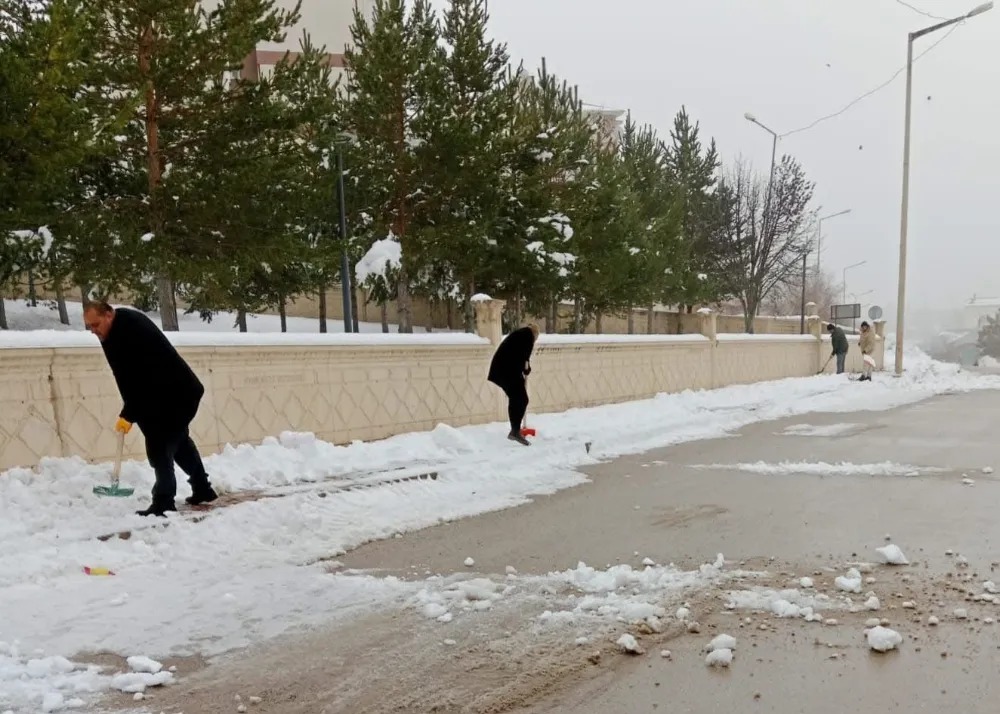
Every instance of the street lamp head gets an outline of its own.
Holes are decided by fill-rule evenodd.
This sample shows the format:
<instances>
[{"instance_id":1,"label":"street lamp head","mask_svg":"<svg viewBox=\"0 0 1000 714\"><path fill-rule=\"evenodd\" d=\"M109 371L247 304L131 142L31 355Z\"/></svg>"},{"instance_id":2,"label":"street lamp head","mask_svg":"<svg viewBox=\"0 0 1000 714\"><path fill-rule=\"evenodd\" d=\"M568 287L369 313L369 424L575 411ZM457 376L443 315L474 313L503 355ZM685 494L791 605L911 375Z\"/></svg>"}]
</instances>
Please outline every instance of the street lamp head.
<instances>
[{"instance_id":1,"label":"street lamp head","mask_svg":"<svg viewBox=\"0 0 1000 714\"><path fill-rule=\"evenodd\" d=\"M993 9L995 3L991 0L990 2L987 2L980 5L971 10L966 16L966 18L971 18L984 13Z\"/></svg>"},{"instance_id":2,"label":"street lamp head","mask_svg":"<svg viewBox=\"0 0 1000 714\"><path fill-rule=\"evenodd\" d=\"M755 123L757 122L757 119L754 114L750 113L751 112L746 112L744 115L745 119L748 121Z\"/></svg>"}]
</instances>

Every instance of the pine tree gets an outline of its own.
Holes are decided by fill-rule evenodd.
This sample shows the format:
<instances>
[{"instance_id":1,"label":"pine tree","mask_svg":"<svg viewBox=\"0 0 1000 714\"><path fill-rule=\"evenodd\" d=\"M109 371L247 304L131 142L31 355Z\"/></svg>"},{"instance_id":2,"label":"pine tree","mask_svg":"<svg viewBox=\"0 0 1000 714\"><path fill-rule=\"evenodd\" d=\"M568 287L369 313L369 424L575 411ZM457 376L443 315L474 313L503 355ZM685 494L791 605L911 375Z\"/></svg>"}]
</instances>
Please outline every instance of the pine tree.
<instances>
[{"instance_id":1,"label":"pine tree","mask_svg":"<svg viewBox=\"0 0 1000 714\"><path fill-rule=\"evenodd\" d=\"M90 4L82 0L53 0L43 5L27 0L0 0L0 135L0 232L3 255L0 259L0 292L7 292L26 269L42 280L54 278L56 293L61 293L65 262L71 247L60 222L68 222L65 215L68 198L76 190L75 175L79 167L100 150L99 126L80 98L80 87L86 83L89 69L87 59L94 49L93 15ZM60 300L60 317L66 322L64 301ZM0 313L0 327L6 322Z\"/></svg>"},{"instance_id":2,"label":"pine tree","mask_svg":"<svg viewBox=\"0 0 1000 714\"><path fill-rule=\"evenodd\" d=\"M200 180L213 182L215 188L205 185L203 195L214 202L223 197L229 208L213 221L220 236L234 236L253 245L253 250L233 256L219 255L217 272L207 270L199 284L190 286L184 294L198 310L228 308L238 312L240 329L246 329L244 314L267 308L277 308L280 315L294 296L314 291L330 264L332 249L321 241L333 225L329 157L336 138L335 107L336 86L331 83L324 49L314 47L305 36L298 57L279 62L272 74L243 89L246 94L218 129L221 137L240 136L235 143L219 143L207 156ZM239 160L216 155L214 151L229 152L237 150ZM205 205L208 219L215 206ZM217 166L225 166L225 173L216 172Z\"/></svg>"},{"instance_id":3,"label":"pine tree","mask_svg":"<svg viewBox=\"0 0 1000 714\"><path fill-rule=\"evenodd\" d=\"M639 229L639 213L634 194L628 186L623 167L616 154L602 146L595 144L585 178L581 177L583 186L582 199L577 208L577 228L573 241L573 248L576 258L571 274L570 293L585 315L597 318L597 331L602 332L601 319L603 315L623 312L631 303L633 297L641 287L635 279L639 276L632 270L634 262L631 250L636 242Z\"/></svg>"},{"instance_id":4,"label":"pine tree","mask_svg":"<svg viewBox=\"0 0 1000 714\"><path fill-rule=\"evenodd\" d=\"M125 253L135 256L129 283L139 288L154 280L164 329L177 330L175 284L198 283L206 267L221 265L259 249L244 232L224 233L217 228L236 209L235 194L204 195L208 178L244 173L248 158L229 147L248 142L274 119L273 113L260 116L244 110L248 105L265 106L259 95L267 89L237 78L245 57L261 42L283 42L285 30L297 21L299 12L276 9L276 0L223 0L211 12L191 0L92 0L103 21L100 53L93 60L99 66L98 90L104 115L118 119L118 150L105 170L121 175L91 204ZM264 223L252 215L245 220L252 226Z\"/></svg>"},{"instance_id":5,"label":"pine tree","mask_svg":"<svg viewBox=\"0 0 1000 714\"><path fill-rule=\"evenodd\" d=\"M398 275L397 296L400 332L413 332L411 292L415 281L428 265L428 255L420 230L427 225L430 164L435 158L428 144L433 131L431 113L425 110L429 102L440 101L441 73L444 51L438 44L439 35L435 15L428 0L415 0L407 10L403 0L376 0L370 22L357 8L352 29L353 46L344 54L349 78L347 85L349 100L345 113L347 128L355 136L350 153L355 162L353 169L365 184L366 205L362 210L372 218L374 234L382 236L391 235L402 245L402 267Z\"/></svg>"},{"instance_id":6,"label":"pine tree","mask_svg":"<svg viewBox=\"0 0 1000 714\"><path fill-rule=\"evenodd\" d=\"M676 183L674 207L680 223L680 249L684 251L684 266L681 290L675 295L679 302L689 305L716 301L726 293L726 275L720 275L716 268L720 263L716 204L713 197L718 179L719 159L713 139L706 148L702 145L698 123L692 123L685 108L681 107L674 120L674 127L670 134L671 144L668 153L668 162Z\"/></svg>"},{"instance_id":7,"label":"pine tree","mask_svg":"<svg viewBox=\"0 0 1000 714\"><path fill-rule=\"evenodd\" d=\"M668 149L651 126L637 126L629 113L623 128L619 152L624 171L624 180L636 199L640 227L629 250L633 257L632 266L634 287L632 305L645 305L648 310L647 332L652 332L655 304L659 301L670 303L678 294L680 281L684 266L684 257L679 244L680 233L675 208L675 180L668 162Z\"/></svg>"},{"instance_id":8,"label":"pine tree","mask_svg":"<svg viewBox=\"0 0 1000 714\"><path fill-rule=\"evenodd\" d=\"M452 0L441 21L441 39L446 47L446 56L443 60L441 91L434 95L442 100L429 103L425 108L434 127L430 142L436 160L430 165L432 190L431 225L425 233L431 240L431 282L437 289L438 299L461 293L468 300L484 282L492 264L505 208L510 195L504 179L512 157L508 128L513 117L516 83L509 67L509 56L505 46L487 38L488 15L485 0Z\"/></svg>"},{"instance_id":9,"label":"pine tree","mask_svg":"<svg viewBox=\"0 0 1000 714\"><path fill-rule=\"evenodd\" d=\"M553 329L558 302L566 296L576 260L572 247L585 177L590 168L594 127L585 115L575 91L548 71L544 62L535 79L519 76L514 117L509 130L513 149L509 172L504 173L509 192L494 259L491 259L491 282L495 290L515 306L515 315L528 311L548 315L549 329Z\"/></svg>"}]
</instances>

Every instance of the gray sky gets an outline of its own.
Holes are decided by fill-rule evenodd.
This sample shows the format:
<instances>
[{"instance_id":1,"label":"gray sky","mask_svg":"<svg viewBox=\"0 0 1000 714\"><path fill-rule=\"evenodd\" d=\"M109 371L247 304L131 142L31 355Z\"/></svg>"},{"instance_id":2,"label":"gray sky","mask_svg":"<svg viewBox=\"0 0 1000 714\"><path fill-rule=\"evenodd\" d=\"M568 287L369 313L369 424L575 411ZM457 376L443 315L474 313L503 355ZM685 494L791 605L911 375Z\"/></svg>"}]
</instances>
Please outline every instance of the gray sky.
<instances>
[{"instance_id":1,"label":"gray sky","mask_svg":"<svg viewBox=\"0 0 1000 714\"><path fill-rule=\"evenodd\" d=\"M655 125L666 136L681 104L717 142L725 161L741 153L765 170L770 158L771 136L742 118L747 110L778 133L794 130L835 111L886 80L905 64L906 33L935 23L892 0L616 0L493 0L490 4L492 33L533 71L544 55L550 70L578 86L585 102L631 110L635 119ZM916 321L915 309L959 307L972 293L1000 295L996 172L1000 161L1000 93L995 82L1000 63L1000 12L1000 8L965 23L915 65L909 248L908 302L910 319ZM848 292L876 291L860 301L895 308L901 179L904 76L837 118L780 141L778 151L794 154L817 184L816 201L829 214L849 207L853 213L824 223L823 267L840 279L844 266L866 259L868 264L848 272ZM918 8L945 18L965 13L980 0L911 0ZM918 40L917 54L941 38L942 33Z\"/></svg>"}]
</instances>

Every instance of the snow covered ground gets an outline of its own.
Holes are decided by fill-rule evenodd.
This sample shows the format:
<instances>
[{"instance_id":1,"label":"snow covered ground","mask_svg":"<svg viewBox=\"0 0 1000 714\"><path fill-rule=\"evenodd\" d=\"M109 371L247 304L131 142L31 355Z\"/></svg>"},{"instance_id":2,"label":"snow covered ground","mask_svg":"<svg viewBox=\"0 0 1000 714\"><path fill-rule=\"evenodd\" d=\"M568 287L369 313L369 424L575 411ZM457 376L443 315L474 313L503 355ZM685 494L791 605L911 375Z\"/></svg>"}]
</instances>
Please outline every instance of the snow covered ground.
<instances>
[{"instance_id":1,"label":"snow covered ground","mask_svg":"<svg viewBox=\"0 0 1000 714\"><path fill-rule=\"evenodd\" d=\"M110 688L133 689L167 679L170 672L123 678L69 661L82 652L108 650L125 656L212 655L304 627L388 605L406 605L443 622L490 606L491 602L525 592L549 594L553 607L541 624L581 626L614 619L661 619L657 597L721 581L719 561L690 572L650 563L645 571L619 565L604 571L583 567L544 576L508 573L481 577L472 566L455 563L455 573L427 573L428 580L414 582L362 573L331 572L337 554L373 539L390 537L441 522L517 505L533 497L584 483L578 466L686 441L723 436L751 423L809 413L884 410L946 392L1000 388L1000 377L969 374L913 354L901 379L879 374L874 384L853 384L843 377L825 376L662 396L649 400L532 418L540 436L529 450L506 441L502 424L456 429L442 425L433 431L337 448L303 434L285 434L261 444L232 446L206 463L219 490L267 495L212 512L200 522L172 517L167 528L130 514L147 496L153 476L145 463L125 463L122 481L137 488L134 499L97 499L90 488L108 479L108 467L70 459L46 459L37 470L15 469L0 475L0 687L0 711L56 711ZM84 567L111 569L113 576L85 575ZM398 480L434 471L437 479ZM131 529L130 539L99 537ZM377 483L388 476L399 482Z\"/></svg>"},{"instance_id":2,"label":"snow covered ground","mask_svg":"<svg viewBox=\"0 0 1000 714\"><path fill-rule=\"evenodd\" d=\"M23 300L3 299L10 331L45 330L84 330L82 303L67 301L67 309L71 325L61 325L54 304L39 302L37 307L32 307ZM235 313L221 312L214 315L211 322L202 321L198 314L179 314L179 326L181 332L237 332ZM247 315L247 328L249 332L271 333L280 332L280 317L276 315ZM311 318L287 317L287 328L289 333L319 333L319 320ZM360 333L382 333L382 328L380 323L359 323ZM327 327L330 333L343 332L343 319L328 319ZM148 313L155 323L160 324L159 313ZM414 332L425 332L425 328L414 326ZM390 331L396 331L396 325L390 325Z\"/></svg>"}]
</instances>

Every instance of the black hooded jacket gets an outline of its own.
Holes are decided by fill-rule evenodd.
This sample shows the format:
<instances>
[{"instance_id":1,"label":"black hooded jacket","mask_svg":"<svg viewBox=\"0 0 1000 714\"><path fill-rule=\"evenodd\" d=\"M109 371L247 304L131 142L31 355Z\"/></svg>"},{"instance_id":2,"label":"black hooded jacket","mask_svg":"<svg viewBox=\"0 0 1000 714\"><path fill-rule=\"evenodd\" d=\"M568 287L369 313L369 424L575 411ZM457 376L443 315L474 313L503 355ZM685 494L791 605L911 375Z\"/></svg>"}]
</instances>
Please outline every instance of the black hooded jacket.
<instances>
[{"instance_id":1,"label":"black hooded jacket","mask_svg":"<svg viewBox=\"0 0 1000 714\"><path fill-rule=\"evenodd\" d=\"M526 374L526 365L530 359L535 341L535 336L530 327L524 327L511 332L501 343L494 354L489 371L488 380L505 390L523 380Z\"/></svg>"},{"instance_id":2,"label":"black hooded jacket","mask_svg":"<svg viewBox=\"0 0 1000 714\"><path fill-rule=\"evenodd\" d=\"M119 308L115 312L109 333L102 346L123 400L123 407L120 416L127 421L138 424L144 433L183 428L189 424L196 414L205 390L198 378L160 329L144 314L135 310Z\"/></svg>"}]
</instances>

